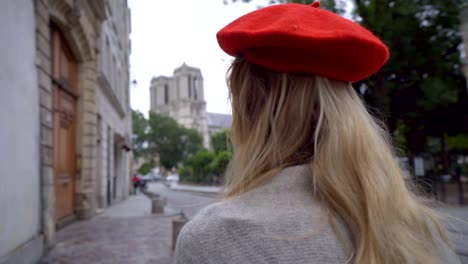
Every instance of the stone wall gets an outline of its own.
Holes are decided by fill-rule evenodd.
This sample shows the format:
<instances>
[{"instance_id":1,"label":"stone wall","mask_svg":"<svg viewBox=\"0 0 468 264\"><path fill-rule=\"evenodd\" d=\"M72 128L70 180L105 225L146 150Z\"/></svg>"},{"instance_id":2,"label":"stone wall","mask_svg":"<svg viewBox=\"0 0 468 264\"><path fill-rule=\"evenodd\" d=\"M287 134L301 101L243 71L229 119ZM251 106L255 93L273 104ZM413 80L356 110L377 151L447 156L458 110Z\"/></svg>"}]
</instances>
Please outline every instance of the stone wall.
<instances>
[{"instance_id":1,"label":"stone wall","mask_svg":"<svg viewBox=\"0 0 468 264\"><path fill-rule=\"evenodd\" d=\"M42 198L42 230L47 246L52 246L54 242L54 237L57 224L55 220L55 203L53 165L53 146L52 136L53 132L52 114L53 108L52 97L51 64L50 27L52 23L58 27L66 40L74 58L78 64L78 87L79 95L77 111L76 146L77 168L75 178L74 209L75 215L79 218L87 218L94 214L95 210L94 193L96 146L96 92L97 86L96 63L96 43L100 25L104 17L103 12L104 0L34 0L36 29L36 64L38 83L40 107L40 123L41 143L40 147L41 159L40 163Z\"/></svg>"},{"instance_id":2,"label":"stone wall","mask_svg":"<svg viewBox=\"0 0 468 264\"><path fill-rule=\"evenodd\" d=\"M40 124L41 138L46 139L41 141L40 148L41 158L40 165L41 183L42 227L42 231L47 245L53 245L55 238L55 210L54 206L55 202L54 187L53 162L52 121L52 85L50 75L51 68L50 37L48 2L45 0L35 0L36 38L36 68L39 84L38 86L40 98Z\"/></svg>"},{"instance_id":3,"label":"stone wall","mask_svg":"<svg viewBox=\"0 0 468 264\"><path fill-rule=\"evenodd\" d=\"M40 95L49 91L43 90L37 90L38 82L44 83L44 74L36 75L35 62L44 59L47 54L36 55L35 48L36 44L34 10L33 2L29 0L7 0L2 2L0 10L0 30L2 37L0 44L0 87L1 92L0 101L0 119L2 123L0 130L0 173L1 177L0 192L0 263L33 263L38 260L42 252L42 238L40 234L40 202L39 143L50 144L52 136L46 131L40 134L39 127L39 103L41 108L50 107L50 102Z\"/></svg>"},{"instance_id":4,"label":"stone wall","mask_svg":"<svg viewBox=\"0 0 468 264\"><path fill-rule=\"evenodd\" d=\"M81 99L78 103L78 123L77 140L78 144L77 153L77 161L78 165L76 178L75 197L75 210L77 217L81 219L88 218L94 214L96 208L94 190L94 185L96 162L96 125L97 127L96 118L97 113L96 100L97 81L96 66L96 60L95 59L80 63L78 72L79 80L78 84L82 91L83 95Z\"/></svg>"},{"instance_id":5,"label":"stone wall","mask_svg":"<svg viewBox=\"0 0 468 264\"><path fill-rule=\"evenodd\" d=\"M99 169L95 178L99 187L95 197L99 207L105 207L115 201L124 199L128 196L131 172L129 164L131 159L131 153L123 149L122 142L129 138L132 132L131 121L131 110L129 102L130 85L129 78L129 64L130 45L129 41L130 27L129 9L125 0L107 0L105 6L106 20L101 26L101 32L98 43L98 71L99 88L97 92L97 112L101 121L98 133L100 133L102 139L99 143L97 165Z\"/></svg>"},{"instance_id":6,"label":"stone wall","mask_svg":"<svg viewBox=\"0 0 468 264\"><path fill-rule=\"evenodd\" d=\"M54 166L54 154L53 115L54 109L51 69L51 25L59 30L70 50L70 55L77 64L77 87L78 95L76 117L76 150L76 167L74 187L74 216L78 218L88 218L96 212L97 168L97 131L98 101L97 44L105 14L105 2L116 4L123 8L118 18L124 25L117 25L128 32L120 36L121 45L126 51L118 75L125 76L116 82L123 87L117 96L122 103L121 112L130 113L128 84L129 20L121 21L123 16L130 17L126 0L115 1L97 0L5 0L0 11L0 31L5 38L0 44L0 81L3 88L0 100L0 115L4 125L0 131L0 144L4 149L0 162L1 173L4 177L0 189L0 263L34 263L41 255L44 243L46 247L54 246L56 227L62 223L57 223L55 215ZM109 152L114 153L115 131L119 130L118 135L125 135L131 132L131 115L127 118L118 117L122 128L115 128L106 139L110 141ZM129 170L129 160L117 150L115 157L120 160L114 171ZM120 190L119 198L124 198L129 188L124 185L126 181L123 177L119 180ZM108 95L104 95L103 99L108 99Z\"/></svg>"},{"instance_id":7,"label":"stone wall","mask_svg":"<svg viewBox=\"0 0 468 264\"><path fill-rule=\"evenodd\" d=\"M160 76L152 79L150 87L150 97L151 111L169 116L177 121L182 126L195 129L199 132L202 137L204 148L210 148L210 138L207 124L206 113L206 103L204 99L204 95L203 78L200 69L189 66L185 64L175 69L173 77ZM168 103L165 102L165 86L168 85ZM198 95L195 97L195 92Z\"/></svg>"}]
</instances>

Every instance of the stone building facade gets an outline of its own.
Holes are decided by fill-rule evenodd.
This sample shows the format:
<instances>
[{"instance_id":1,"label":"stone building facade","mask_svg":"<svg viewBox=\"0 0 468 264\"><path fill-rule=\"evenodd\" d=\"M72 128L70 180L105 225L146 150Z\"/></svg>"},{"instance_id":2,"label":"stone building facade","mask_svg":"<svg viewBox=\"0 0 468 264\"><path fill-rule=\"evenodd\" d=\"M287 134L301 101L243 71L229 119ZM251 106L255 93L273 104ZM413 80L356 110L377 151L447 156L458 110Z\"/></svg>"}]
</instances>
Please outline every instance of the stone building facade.
<instances>
[{"instance_id":1,"label":"stone building facade","mask_svg":"<svg viewBox=\"0 0 468 264\"><path fill-rule=\"evenodd\" d=\"M226 129L231 127L232 121L232 117L230 114L214 113L207 112L207 116L208 132L210 138L215 133Z\"/></svg>"},{"instance_id":2,"label":"stone building facade","mask_svg":"<svg viewBox=\"0 0 468 264\"><path fill-rule=\"evenodd\" d=\"M210 143L208 135L208 127L206 117L206 103L204 99L203 78L200 69L185 64L175 69L173 76L169 77L163 76L156 77L151 80L150 93L150 99L151 111L169 116L173 118L184 127L196 129L203 136L203 144L207 149Z\"/></svg>"},{"instance_id":3,"label":"stone building facade","mask_svg":"<svg viewBox=\"0 0 468 264\"><path fill-rule=\"evenodd\" d=\"M34 3L30 0L8 0L2 2L0 9L0 30L2 37L0 44L0 123L0 175L1 179L0 188L0 263L32 263L40 257L44 246L41 219L41 196L40 183L48 179L41 178L39 144L45 140L40 138L39 105L40 92L38 88L38 78L35 67L36 55L36 44L34 10Z\"/></svg>"},{"instance_id":4,"label":"stone building facade","mask_svg":"<svg viewBox=\"0 0 468 264\"><path fill-rule=\"evenodd\" d=\"M189 66L185 64L175 69L172 77L162 76L156 77L151 80L150 91L150 101L151 111L169 116L185 127L195 129L202 135L203 141L203 146L210 149L210 140L211 134L218 130L230 127L231 115L210 113L206 113L206 102L204 98L204 92L203 77L199 68Z\"/></svg>"},{"instance_id":5,"label":"stone building facade","mask_svg":"<svg viewBox=\"0 0 468 264\"><path fill-rule=\"evenodd\" d=\"M102 24L98 42L98 56L97 65L98 69L97 116L96 177L96 199L97 207L102 208L127 197L130 188L129 181L131 173L131 162L132 158L129 143L131 132L131 117L129 81L129 65L130 43L129 39L130 29L130 13L125 0L106 0L105 5L106 20Z\"/></svg>"},{"instance_id":6,"label":"stone building facade","mask_svg":"<svg viewBox=\"0 0 468 264\"><path fill-rule=\"evenodd\" d=\"M97 166L104 166L98 158L106 159L115 164L111 158L98 156L99 125L110 127L112 153L123 158L128 145L126 138L131 121L128 115L128 87L129 13L126 0L4 0L0 7L0 29L5 38L0 45L0 79L2 94L0 101L1 123L6 125L0 128L0 145L4 147L0 153L0 168L2 176L0 195L0 263L35 263L41 255L43 250L54 245L56 230L71 221L91 217L102 204L98 203L97 184L103 176ZM119 40L111 45L122 45L118 56L121 72L109 78L98 62L106 46L101 46L101 32L112 26ZM106 76L111 83L118 74L122 84L117 93L123 110L118 119L111 121L115 110L105 105L106 100L113 101L112 96L104 92L100 76ZM128 177L122 179L121 196L125 197ZM115 25L104 23L110 17ZM121 165L122 170L129 168Z\"/></svg>"}]
</instances>

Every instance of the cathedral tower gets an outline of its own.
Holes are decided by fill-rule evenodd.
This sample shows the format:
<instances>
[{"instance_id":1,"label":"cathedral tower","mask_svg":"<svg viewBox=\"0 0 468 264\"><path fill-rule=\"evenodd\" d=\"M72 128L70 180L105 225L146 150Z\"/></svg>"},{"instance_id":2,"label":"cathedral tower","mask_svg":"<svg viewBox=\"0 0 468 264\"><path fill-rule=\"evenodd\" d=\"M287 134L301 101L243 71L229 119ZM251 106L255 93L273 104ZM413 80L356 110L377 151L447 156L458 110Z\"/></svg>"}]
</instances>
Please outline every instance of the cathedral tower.
<instances>
[{"instance_id":1,"label":"cathedral tower","mask_svg":"<svg viewBox=\"0 0 468 264\"><path fill-rule=\"evenodd\" d=\"M172 77L161 76L151 79L150 93L151 111L169 116L175 119L177 122L185 127L196 129L202 135L204 148L209 148L210 140L208 130L206 114L206 103L204 97L203 77L201 73L200 69L189 66L185 64L175 69Z\"/></svg>"}]
</instances>

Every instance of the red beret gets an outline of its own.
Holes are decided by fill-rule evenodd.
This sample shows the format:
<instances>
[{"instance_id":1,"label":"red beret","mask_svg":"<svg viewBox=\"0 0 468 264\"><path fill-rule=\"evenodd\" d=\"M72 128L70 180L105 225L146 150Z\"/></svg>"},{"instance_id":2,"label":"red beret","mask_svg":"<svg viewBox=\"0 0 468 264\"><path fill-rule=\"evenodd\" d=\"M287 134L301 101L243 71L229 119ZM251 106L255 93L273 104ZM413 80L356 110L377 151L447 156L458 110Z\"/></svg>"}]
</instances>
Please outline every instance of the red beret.
<instances>
[{"instance_id":1,"label":"red beret","mask_svg":"<svg viewBox=\"0 0 468 264\"><path fill-rule=\"evenodd\" d=\"M363 79L377 71L387 60L389 56L388 48L373 34L358 24L325 10L319 9L319 3L315 1L312 5L292 4L282 4L269 6L249 13L233 21L217 33L217 39L220 46L226 53L232 56L242 56L249 61L274 71L292 73L305 73L323 76L343 81L354 82Z\"/></svg>"}]
</instances>

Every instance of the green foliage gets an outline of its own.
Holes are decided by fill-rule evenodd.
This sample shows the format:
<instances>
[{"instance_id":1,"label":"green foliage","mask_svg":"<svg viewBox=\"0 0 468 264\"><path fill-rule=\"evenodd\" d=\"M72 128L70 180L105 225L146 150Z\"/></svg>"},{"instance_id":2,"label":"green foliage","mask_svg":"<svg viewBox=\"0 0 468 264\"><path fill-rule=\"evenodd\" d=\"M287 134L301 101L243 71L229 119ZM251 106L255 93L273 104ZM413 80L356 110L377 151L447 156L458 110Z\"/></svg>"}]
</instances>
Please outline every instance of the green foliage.
<instances>
[{"instance_id":1,"label":"green foliage","mask_svg":"<svg viewBox=\"0 0 468 264\"><path fill-rule=\"evenodd\" d=\"M215 158L213 153L206 150L203 150L198 152L187 160L187 165L191 167L193 173L192 177L194 181L199 182L205 180L211 173L211 168L210 166L214 159Z\"/></svg>"},{"instance_id":2,"label":"green foliage","mask_svg":"<svg viewBox=\"0 0 468 264\"><path fill-rule=\"evenodd\" d=\"M218 183L222 182L222 177L232 157L232 153L227 151L221 151L216 154L207 150L203 150L198 152L187 160L184 166L179 169L178 171L181 181L199 182L210 183Z\"/></svg>"},{"instance_id":3,"label":"green foliage","mask_svg":"<svg viewBox=\"0 0 468 264\"><path fill-rule=\"evenodd\" d=\"M346 0L321 0L320 3L320 8L322 8L330 11L335 13L342 14L345 12ZM269 2L270 4L287 3L295 3L309 5L313 3L318 1L314 0L270 0ZM238 0L223 0L224 5L225 4L229 4L234 3L240 1ZM241 0L242 2L247 3L253 1L251 0Z\"/></svg>"},{"instance_id":4,"label":"green foliage","mask_svg":"<svg viewBox=\"0 0 468 264\"><path fill-rule=\"evenodd\" d=\"M188 129L181 126L173 119L163 115L152 113L149 114L149 120L145 119L142 113L136 111L132 111L133 123L133 146L136 157L145 157L149 160L153 160L154 157L159 157L160 164L167 169L175 167L180 163L188 159L189 156L193 155L202 149L202 136L194 129Z\"/></svg>"},{"instance_id":5,"label":"green foliage","mask_svg":"<svg viewBox=\"0 0 468 264\"><path fill-rule=\"evenodd\" d=\"M314 2L316 1L312 0L291 0L287 1L283 0L280 0L275 2L287 3L285 2L293 3L304 4L309 5L313 3Z\"/></svg>"},{"instance_id":6,"label":"green foliage","mask_svg":"<svg viewBox=\"0 0 468 264\"><path fill-rule=\"evenodd\" d=\"M358 89L363 83L368 89L364 92L363 97L367 104L382 114L386 119L388 128L392 132L399 128L397 124L405 124L406 130L404 134L406 138L408 153L417 154L425 151L426 142L428 137L441 137L444 133L455 134L468 130L468 125L459 125L468 123L467 98L464 78L461 72L460 51L459 15L461 6L466 0L356 0L355 18L364 26L370 29L386 43L389 48L391 56L386 65L377 73L355 85Z\"/></svg>"},{"instance_id":7,"label":"green foliage","mask_svg":"<svg viewBox=\"0 0 468 264\"><path fill-rule=\"evenodd\" d=\"M447 90L446 85L441 79L437 78L428 78L423 81L422 90L423 95L423 99L418 101L419 106L423 108L426 111L430 111L437 110L438 106L444 108L448 107L452 104L456 103L458 98L458 90Z\"/></svg>"},{"instance_id":8,"label":"green foliage","mask_svg":"<svg viewBox=\"0 0 468 264\"><path fill-rule=\"evenodd\" d=\"M146 153L145 149L146 150L145 146L146 142L146 129L148 125L147 121L142 113L134 110L132 110L132 114L133 144L133 150L135 157L141 157L145 155Z\"/></svg>"},{"instance_id":9,"label":"green foliage","mask_svg":"<svg viewBox=\"0 0 468 264\"><path fill-rule=\"evenodd\" d=\"M193 173L192 168L189 166L183 166L178 169L178 173L180 178L180 181L184 182L188 182L193 181L192 177Z\"/></svg>"},{"instance_id":10,"label":"green foliage","mask_svg":"<svg viewBox=\"0 0 468 264\"><path fill-rule=\"evenodd\" d=\"M447 146L449 150L456 150L467 151L468 149L468 135L464 134L457 134L459 135L451 136L447 137Z\"/></svg>"},{"instance_id":11,"label":"green foliage","mask_svg":"<svg viewBox=\"0 0 468 264\"><path fill-rule=\"evenodd\" d=\"M223 175L226 170L229 163L232 157L232 153L227 151L221 151L216 154L216 155L214 159L210 165L211 171L216 175Z\"/></svg>"},{"instance_id":12,"label":"green foliage","mask_svg":"<svg viewBox=\"0 0 468 264\"><path fill-rule=\"evenodd\" d=\"M228 137L229 129L227 129L225 130L219 131L214 133L211 137L211 141L212 147L215 153L218 153L222 151L227 151L232 148L228 147L229 141Z\"/></svg>"},{"instance_id":13,"label":"green foliage","mask_svg":"<svg viewBox=\"0 0 468 264\"><path fill-rule=\"evenodd\" d=\"M330 11L334 13L340 14L344 14L345 12L346 0L337 0L339 1L331 0L321 0L320 3L320 8L322 8Z\"/></svg>"},{"instance_id":14,"label":"green foliage","mask_svg":"<svg viewBox=\"0 0 468 264\"><path fill-rule=\"evenodd\" d=\"M378 36L389 47L390 59L380 71L366 79L353 84L369 107L385 120L387 127L392 134L398 137L395 141L399 148L411 155L419 154L431 149L435 142L427 142L431 137L440 138L444 135L453 136L461 133L468 134L468 97L465 79L461 71L462 66L460 51L461 38L460 33L460 11L468 6L468 0L354 0L354 8L352 12L355 20ZM342 15L346 1L321 0L321 7ZM273 0L272 3L296 2L309 3L313 1ZM232 0L224 3L237 2Z\"/></svg>"},{"instance_id":15,"label":"green foliage","mask_svg":"<svg viewBox=\"0 0 468 264\"><path fill-rule=\"evenodd\" d=\"M202 138L195 129L187 129L177 124L175 120L169 117L160 114L150 113L148 138L149 144L149 151L154 155L159 155L161 165L168 169L175 167L181 162L187 159L189 156L194 154L202 148Z\"/></svg>"},{"instance_id":16,"label":"green foliage","mask_svg":"<svg viewBox=\"0 0 468 264\"><path fill-rule=\"evenodd\" d=\"M138 173L142 175L146 175L147 174L155 167L155 163L151 161L152 162L149 162L142 164L138 170Z\"/></svg>"},{"instance_id":17,"label":"green foliage","mask_svg":"<svg viewBox=\"0 0 468 264\"><path fill-rule=\"evenodd\" d=\"M407 126L404 123L400 122L397 125L397 129L394 131L393 136L395 148L397 149L399 155L406 155L408 150L407 147L407 143L406 138L405 136L408 130Z\"/></svg>"},{"instance_id":18,"label":"green foliage","mask_svg":"<svg viewBox=\"0 0 468 264\"><path fill-rule=\"evenodd\" d=\"M468 147L468 135L466 134L458 134L454 136L446 136L447 151L451 152L455 151L456 152L463 152L467 153ZM432 137L428 137L427 141L427 145L426 147L429 152L435 154L439 152L441 148L440 143L440 138Z\"/></svg>"},{"instance_id":19,"label":"green foliage","mask_svg":"<svg viewBox=\"0 0 468 264\"><path fill-rule=\"evenodd\" d=\"M198 132L197 130L193 129L186 129L182 127L180 133L181 146L180 147L183 151L183 160L185 160L190 156L196 153L202 149L202 141L203 143L202 137Z\"/></svg>"}]
</instances>

